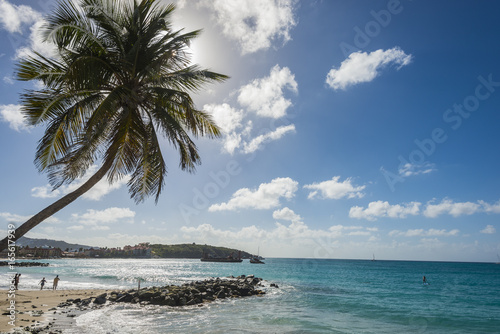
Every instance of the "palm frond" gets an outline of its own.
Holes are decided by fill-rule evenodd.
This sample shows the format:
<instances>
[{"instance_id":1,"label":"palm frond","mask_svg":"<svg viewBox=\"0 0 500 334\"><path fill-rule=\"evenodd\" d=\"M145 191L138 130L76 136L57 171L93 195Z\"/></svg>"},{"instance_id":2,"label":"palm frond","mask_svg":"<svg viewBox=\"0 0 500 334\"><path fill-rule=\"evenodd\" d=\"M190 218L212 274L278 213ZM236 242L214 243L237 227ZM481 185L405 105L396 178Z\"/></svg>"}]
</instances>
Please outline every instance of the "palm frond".
<instances>
[{"instance_id":1,"label":"palm frond","mask_svg":"<svg viewBox=\"0 0 500 334\"><path fill-rule=\"evenodd\" d=\"M146 141L143 145L143 152L142 157L137 166L128 184L131 196L135 201L136 203L143 202L149 195L155 195L155 201L158 202L159 196L163 188L167 171L166 165L162 155L160 146L154 126L151 122L147 127L148 135Z\"/></svg>"},{"instance_id":2,"label":"palm frond","mask_svg":"<svg viewBox=\"0 0 500 334\"><path fill-rule=\"evenodd\" d=\"M20 61L17 66L16 76L21 81L42 80L44 89L25 91L21 97L23 112L28 122L33 125L43 123L48 126L39 143L34 162L39 170L48 173L50 183L55 187L71 182L83 175L96 160L102 162L110 182L129 174L131 178L128 185L131 197L138 203L153 195L157 201L164 186L167 169L159 139L162 135L179 152L179 167L192 173L201 161L198 149L191 137L206 136L212 138L220 135L220 131L210 115L197 109L189 93L201 90L206 84L225 81L227 76L190 64L189 43L202 32L197 30L186 33L182 30L173 31L171 21L175 5L165 5L159 0L83 0L67 1L59 0L57 8L48 18L42 32L46 41L57 46L58 58L53 59L37 53Z\"/></svg>"}]
</instances>

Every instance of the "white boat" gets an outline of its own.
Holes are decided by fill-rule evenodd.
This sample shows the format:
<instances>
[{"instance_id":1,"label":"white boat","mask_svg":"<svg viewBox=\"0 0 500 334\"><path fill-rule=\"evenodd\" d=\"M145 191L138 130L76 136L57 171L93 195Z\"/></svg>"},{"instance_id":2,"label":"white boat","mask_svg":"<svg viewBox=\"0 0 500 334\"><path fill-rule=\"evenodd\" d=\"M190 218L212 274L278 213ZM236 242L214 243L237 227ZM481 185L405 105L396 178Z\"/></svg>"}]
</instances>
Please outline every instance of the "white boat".
<instances>
[{"instance_id":1,"label":"white boat","mask_svg":"<svg viewBox=\"0 0 500 334\"><path fill-rule=\"evenodd\" d=\"M260 254L260 246L258 249L258 255L256 256L251 257L250 259L250 263L259 264L266 264L260 259L264 259L262 258L261 258L259 254Z\"/></svg>"}]
</instances>

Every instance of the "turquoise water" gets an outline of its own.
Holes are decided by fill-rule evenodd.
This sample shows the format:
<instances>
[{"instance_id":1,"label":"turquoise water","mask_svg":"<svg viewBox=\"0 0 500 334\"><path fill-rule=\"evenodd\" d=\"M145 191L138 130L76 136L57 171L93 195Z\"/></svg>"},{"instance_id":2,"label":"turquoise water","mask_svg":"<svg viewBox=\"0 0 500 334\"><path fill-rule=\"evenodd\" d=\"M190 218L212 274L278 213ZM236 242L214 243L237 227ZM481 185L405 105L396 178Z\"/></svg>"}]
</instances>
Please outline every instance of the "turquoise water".
<instances>
[{"instance_id":1,"label":"turquoise water","mask_svg":"<svg viewBox=\"0 0 500 334\"><path fill-rule=\"evenodd\" d=\"M52 266L21 268L20 289L36 289L38 281L44 276L50 281L56 274L62 278L58 285L63 289L86 288L135 288L140 277L142 286L177 284L213 277L233 276L253 274L266 280L265 285L276 282L280 289L268 288L265 296L220 301L199 307L176 308L152 307L141 308L135 305L116 305L84 314L76 318L77 326L64 333L334 333L500 333L500 265L483 263L463 263L294 259L265 259L265 266L247 263L208 263L197 260L177 259L94 259L90 260L48 260ZM1 288L6 289L8 280L7 268L1 270ZM422 285L422 275L427 277L429 285Z\"/></svg>"}]
</instances>

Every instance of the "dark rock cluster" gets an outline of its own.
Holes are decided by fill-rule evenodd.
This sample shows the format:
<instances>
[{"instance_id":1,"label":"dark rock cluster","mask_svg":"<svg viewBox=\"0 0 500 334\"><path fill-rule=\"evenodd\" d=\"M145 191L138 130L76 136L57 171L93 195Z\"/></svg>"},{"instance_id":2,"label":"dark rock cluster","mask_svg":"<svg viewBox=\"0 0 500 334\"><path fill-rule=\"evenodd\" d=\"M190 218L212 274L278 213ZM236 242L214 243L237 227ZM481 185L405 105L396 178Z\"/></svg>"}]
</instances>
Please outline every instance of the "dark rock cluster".
<instances>
[{"instance_id":1,"label":"dark rock cluster","mask_svg":"<svg viewBox=\"0 0 500 334\"><path fill-rule=\"evenodd\" d=\"M253 275L246 276L242 276L227 278L215 278L184 284L180 286L174 285L144 288L139 290L135 289L123 291L113 291L109 293L104 293L98 296L85 299L69 299L65 302L58 305L64 307L75 305L81 308L88 306L94 307L99 305L103 305L109 302L118 303L132 303L144 305L187 306L209 302L219 299L243 297L266 294L259 288L264 287L261 278L254 277ZM273 284L276 289L277 285Z\"/></svg>"},{"instance_id":2,"label":"dark rock cluster","mask_svg":"<svg viewBox=\"0 0 500 334\"><path fill-rule=\"evenodd\" d=\"M49 266L49 263L35 262L16 262L9 264L9 262L5 261L0 261L0 266L6 266L13 265L19 267L27 267L36 266L40 266L44 267Z\"/></svg>"}]
</instances>

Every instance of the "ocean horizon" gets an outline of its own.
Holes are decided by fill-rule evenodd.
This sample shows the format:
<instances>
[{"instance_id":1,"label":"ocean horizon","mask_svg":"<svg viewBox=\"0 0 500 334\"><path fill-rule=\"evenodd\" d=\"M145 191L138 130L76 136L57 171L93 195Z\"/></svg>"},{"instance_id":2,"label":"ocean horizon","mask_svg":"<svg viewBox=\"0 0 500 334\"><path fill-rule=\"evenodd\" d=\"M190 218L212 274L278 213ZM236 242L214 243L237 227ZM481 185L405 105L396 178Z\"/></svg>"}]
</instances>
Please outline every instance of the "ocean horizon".
<instances>
[{"instance_id":1,"label":"ocean horizon","mask_svg":"<svg viewBox=\"0 0 500 334\"><path fill-rule=\"evenodd\" d=\"M187 283L212 277L226 277L252 274L263 279L266 293L263 297L252 297L217 301L209 304L177 308L116 304L81 314L75 318L75 325L63 333L227 333L237 331L247 333L498 333L500 326L500 265L484 263L366 260L297 259L267 258L264 265L254 265L245 260L241 263L220 263L202 262L198 259L51 259L39 261L51 263L49 267L20 267L21 278L19 289L35 290L39 288L38 283L43 276L50 282L56 274L61 278L59 289L136 289L140 279L142 287ZM9 276L7 267L2 267L0 289L7 289ZM424 285L422 281L424 275L430 284ZM277 284L279 288L270 288L271 283Z\"/></svg>"}]
</instances>

